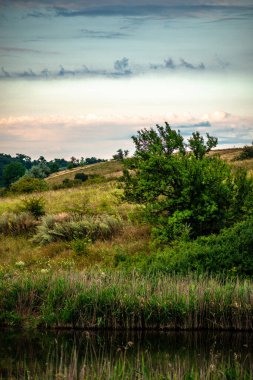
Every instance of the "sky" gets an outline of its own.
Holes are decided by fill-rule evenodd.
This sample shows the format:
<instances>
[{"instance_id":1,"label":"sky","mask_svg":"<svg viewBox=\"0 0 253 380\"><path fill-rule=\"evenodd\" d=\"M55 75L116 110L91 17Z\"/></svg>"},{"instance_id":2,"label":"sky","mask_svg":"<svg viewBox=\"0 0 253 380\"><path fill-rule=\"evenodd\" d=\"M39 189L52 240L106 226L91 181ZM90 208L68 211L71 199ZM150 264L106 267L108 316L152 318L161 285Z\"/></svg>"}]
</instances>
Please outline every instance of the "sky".
<instances>
[{"instance_id":1,"label":"sky","mask_svg":"<svg viewBox=\"0 0 253 380\"><path fill-rule=\"evenodd\" d=\"M119 148L133 152L134 146L131 137L140 129L154 127L167 121L173 129L179 130L186 140L194 131L218 137L219 148L243 146L252 143L253 135L253 0L75 0L0 0L0 152L9 154L24 153L35 159L42 155L48 159L78 157L88 157L111 158Z\"/></svg>"}]
</instances>

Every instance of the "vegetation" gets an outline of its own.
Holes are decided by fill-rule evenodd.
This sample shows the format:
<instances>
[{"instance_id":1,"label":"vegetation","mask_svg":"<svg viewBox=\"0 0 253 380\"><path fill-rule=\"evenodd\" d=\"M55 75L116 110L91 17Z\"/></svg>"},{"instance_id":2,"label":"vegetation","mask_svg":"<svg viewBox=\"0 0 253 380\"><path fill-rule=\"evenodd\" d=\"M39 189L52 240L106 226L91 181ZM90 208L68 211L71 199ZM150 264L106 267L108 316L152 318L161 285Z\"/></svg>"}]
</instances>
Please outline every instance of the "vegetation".
<instances>
[{"instance_id":1,"label":"vegetation","mask_svg":"<svg viewBox=\"0 0 253 380\"><path fill-rule=\"evenodd\" d=\"M230 329L253 330L253 306L252 299L253 283L248 280L236 281L225 278L221 279L189 276L143 276L133 272L127 274L115 272L110 272L52 273L45 271L39 274L30 274L25 272L25 268L18 261L19 273L7 276L2 276L0 280L0 289L4 290L0 299L1 316L1 324L23 325L27 323L50 327L68 327L124 329L198 329L202 328L215 329Z\"/></svg>"},{"instance_id":2,"label":"vegetation","mask_svg":"<svg viewBox=\"0 0 253 380\"><path fill-rule=\"evenodd\" d=\"M186 146L181 135L166 123L164 127L140 131L134 139L136 151L132 158L125 157L122 150L123 158L86 166L84 174L83 162L72 159L73 169L52 173L46 179L23 176L11 185L0 205L0 319L2 324L46 326L77 326L89 328L147 328L166 329L171 328L252 329L252 303L253 189L251 173L252 165L248 171L237 169L239 161L231 161L238 151L232 152L228 163L211 150L217 143L217 139L208 135L204 139L199 133L194 133ZM38 170L30 159L22 157L27 166L27 170ZM41 156L35 165L50 167Z\"/></svg>"},{"instance_id":3,"label":"vegetation","mask_svg":"<svg viewBox=\"0 0 253 380\"><path fill-rule=\"evenodd\" d=\"M25 168L21 163L17 162L12 162L14 163L7 164L3 169L3 181L4 185L8 188L12 183L16 181L21 177L23 176L25 172Z\"/></svg>"},{"instance_id":4,"label":"vegetation","mask_svg":"<svg viewBox=\"0 0 253 380\"><path fill-rule=\"evenodd\" d=\"M10 186L10 191L14 193L25 193L40 192L45 191L49 189L48 183L45 180L37 178L33 178L25 175L26 176L23 176L18 180Z\"/></svg>"},{"instance_id":5,"label":"vegetation","mask_svg":"<svg viewBox=\"0 0 253 380\"><path fill-rule=\"evenodd\" d=\"M217 156L205 156L217 143L217 139L208 135L206 145L203 138L198 133L194 133L188 141L188 153L183 142L183 137L166 123L164 127L157 125L157 130L141 130L133 138L136 148L134 157L125 161L125 168L123 180L126 201L142 203L145 207L145 217L153 225L153 234L159 242L167 243L173 240L190 238L217 233L226 226L230 226L238 220L247 216L249 208L252 208L253 188L253 181L247 177L246 171L236 171Z\"/></svg>"},{"instance_id":6,"label":"vegetation","mask_svg":"<svg viewBox=\"0 0 253 380\"><path fill-rule=\"evenodd\" d=\"M235 160L244 160L253 158L253 143L252 141L252 146L244 146L242 150L239 155L235 157Z\"/></svg>"}]
</instances>

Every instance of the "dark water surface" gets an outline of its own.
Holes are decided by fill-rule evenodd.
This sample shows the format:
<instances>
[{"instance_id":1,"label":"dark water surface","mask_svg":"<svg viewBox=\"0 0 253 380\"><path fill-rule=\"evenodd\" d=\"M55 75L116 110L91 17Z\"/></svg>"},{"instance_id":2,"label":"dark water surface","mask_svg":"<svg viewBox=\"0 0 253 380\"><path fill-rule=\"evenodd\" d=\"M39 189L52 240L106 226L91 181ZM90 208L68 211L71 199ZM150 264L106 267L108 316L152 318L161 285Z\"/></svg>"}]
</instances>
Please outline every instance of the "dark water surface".
<instances>
[{"instance_id":1,"label":"dark water surface","mask_svg":"<svg viewBox=\"0 0 253 380\"><path fill-rule=\"evenodd\" d=\"M253 333L214 332L210 333L204 332L131 332L127 333L119 332L49 331L18 331L9 329L0 331L0 379L31 379L45 380L58 379L78 380L91 379L213 379L253 379Z\"/></svg>"}]
</instances>

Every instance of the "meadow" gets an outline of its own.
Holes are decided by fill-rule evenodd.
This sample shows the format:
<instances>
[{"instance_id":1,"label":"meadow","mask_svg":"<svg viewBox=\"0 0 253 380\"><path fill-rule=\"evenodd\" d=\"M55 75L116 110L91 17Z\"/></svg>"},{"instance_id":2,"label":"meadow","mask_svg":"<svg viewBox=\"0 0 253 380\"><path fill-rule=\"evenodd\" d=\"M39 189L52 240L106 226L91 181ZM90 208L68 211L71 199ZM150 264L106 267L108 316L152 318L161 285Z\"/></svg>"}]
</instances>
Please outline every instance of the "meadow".
<instances>
[{"instance_id":1,"label":"meadow","mask_svg":"<svg viewBox=\"0 0 253 380\"><path fill-rule=\"evenodd\" d=\"M229 329L252 330L253 296L251 274L252 220L242 221L232 229L225 230L221 235L198 239L193 242L180 242L168 247L158 247L152 243L150 226L142 218L143 206L126 202L118 179L122 173L122 163L112 161L53 174L47 180L52 190L24 195L12 194L2 197L0 207L0 237L1 325L9 325L56 327L69 327L122 329ZM77 171L92 175L89 180L75 187L54 189L55 185L60 184L66 178L72 180ZM238 161L231 160L239 150L218 152L235 166ZM247 160L243 162L251 177L253 160ZM28 210L31 205L43 212L39 216ZM240 257L233 255L234 251L240 252Z\"/></svg>"}]
</instances>

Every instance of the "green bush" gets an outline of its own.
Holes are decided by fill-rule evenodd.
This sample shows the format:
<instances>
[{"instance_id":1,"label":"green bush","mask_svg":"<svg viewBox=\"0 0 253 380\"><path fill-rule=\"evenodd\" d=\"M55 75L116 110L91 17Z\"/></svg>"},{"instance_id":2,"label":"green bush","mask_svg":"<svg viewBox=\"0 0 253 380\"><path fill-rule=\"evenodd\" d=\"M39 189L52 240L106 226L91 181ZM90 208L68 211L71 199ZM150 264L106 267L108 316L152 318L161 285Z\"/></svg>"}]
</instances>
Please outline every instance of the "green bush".
<instances>
[{"instance_id":1,"label":"green bush","mask_svg":"<svg viewBox=\"0 0 253 380\"><path fill-rule=\"evenodd\" d=\"M184 242L180 241L171 246L150 255L138 255L133 258L127 256L115 258L115 265L120 267L137 268L142 272L157 273L155 272L176 273L184 274L191 272L205 273L207 272L216 274L253 276L253 218L250 219L240 222L229 228L222 230L220 234L206 237L199 237L194 241Z\"/></svg>"},{"instance_id":2,"label":"green bush","mask_svg":"<svg viewBox=\"0 0 253 380\"><path fill-rule=\"evenodd\" d=\"M253 158L253 145L251 146L244 146L241 153L234 159L236 160L242 160L249 159Z\"/></svg>"},{"instance_id":3,"label":"green bush","mask_svg":"<svg viewBox=\"0 0 253 380\"><path fill-rule=\"evenodd\" d=\"M146 218L153 228L153 237L159 244L173 241L182 237L195 239L196 237L218 233L222 228L227 227L249 214L249 205L253 196L253 181L248 178L246 171L236 171L223 160L218 157L205 156L217 143L217 139L207 134L207 143L197 131L188 140L190 152L186 151L182 136L165 122L165 128L158 125L156 129L145 129L138 132L137 136L133 138L136 148L134 157L129 160L124 160L124 174L122 180L125 198L128 201L144 205Z\"/></svg>"},{"instance_id":4,"label":"green bush","mask_svg":"<svg viewBox=\"0 0 253 380\"><path fill-rule=\"evenodd\" d=\"M44 215L45 215L45 202L43 198L41 197L31 197L33 198L24 199L22 202L21 210L22 209L25 211L29 212L36 218L38 218Z\"/></svg>"},{"instance_id":5,"label":"green bush","mask_svg":"<svg viewBox=\"0 0 253 380\"><path fill-rule=\"evenodd\" d=\"M13 192L18 193L28 193L45 191L49 189L48 183L44 180L43 179L28 177L29 176L24 176L10 186L10 190Z\"/></svg>"},{"instance_id":6,"label":"green bush","mask_svg":"<svg viewBox=\"0 0 253 380\"><path fill-rule=\"evenodd\" d=\"M86 238L78 239L78 238L71 241L71 247L76 255L83 255L87 254L87 249L89 244L92 243L92 240L87 237Z\"/></svg>"},{"instance_id":7,"label":"green bush","mask_svg":"<svg viewBox=\"0 0 253 380\"><path fill-rule=\"evenodd\" d=\"M11 213L5 213L0 216L0 234L9 234L14 236L26 233L32 232L35 230L36 224L37 224L35 219L32 214L28 212L15 213L9 212Z\"/></svg>"},{"instance_id":8,"label":"green bush","mask_svg":"<svg viewBox=\"0 0 253 380\"><path fill-rule=\"evenodd\" d=\"M81 185L82 183L82 181L78 179L76 179L72 180L68 178L66 178L60 183L56 183L51 186L53 190L63 189L76 187Z\"/></svg>"},{"instance_id":9,"label":"green bush","mask_svg":"<svg viewBox=\"0 0 253 380\"><path fill-rule=\"evenodd\" d=\"M70 215L68 218L58 219L57 216L48 215L42 218L42 223L38 226L36 235L34 237L34 241L40 244L45 244L57 241L68 241L87 238L92 240L101 239L107 239L112 237L121 228L122 224L119 219L109 215L91 216Z\"/></svg>"},{"instance_id":10,"label":"green bush","mask_svg":"<svg viewBox=\"0 0 253 380\"><path fill-rule=\"evenodd\" d=\"M84 181L88 180L89 176L86 174L82 172L78 173L76 173L74 179L77 180L81 180L82 182L86 182Z\"/></svg>"}]
</instances>

